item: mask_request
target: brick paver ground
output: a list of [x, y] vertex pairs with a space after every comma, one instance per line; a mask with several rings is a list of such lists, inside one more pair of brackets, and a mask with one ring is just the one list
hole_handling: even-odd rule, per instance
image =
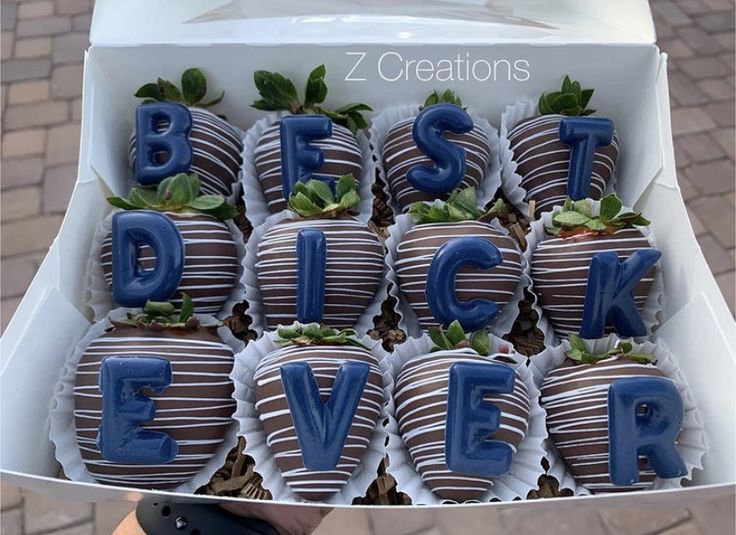
[[[57, 232], [75, 181], [79, 137], [82, 55], [86, 47], [91, 11], [91, 0], [1, 0], [2, 58], [0, 105], [2, 109], [1, 286], [1, 322], [4, 329]], [[680, 182], [697, 239], [733, 312], [735, 304], [735, 264], [734, 163], [736, 159], [734, 135], [734, 0], [652, 0], [660, 46], [668, 53], [673, 127]], [[549, 532], [549, 526], [566, 526], [565, 532], [690, 535], [733, 533], [734, 495], [678, 512], [636, 511], [590, 511], [536, 516], [509, 514], [464, 519], [468, 531], [487, 532], [490, 526], [517, 533]], [[124, 504], [90, 505], [57, 501], [2, 484], [2, 534], [106, 534], [131, 506]], [[427, 515], [427, 520], [410, 531], [437, 534], [446, 532], [442, 519]], [[381, 526], [351, 521], [359, 533], [381, 532]], [[323, 526], [322, 533], [339, 533], [343, 528], [336, 519]], [[32, 227], [33, 236], [21, 231]]]

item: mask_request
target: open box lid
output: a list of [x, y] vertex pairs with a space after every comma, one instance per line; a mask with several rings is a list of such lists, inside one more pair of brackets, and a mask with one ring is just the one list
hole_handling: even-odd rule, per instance
[[306, 2], [287, 0], [200, 0], [196, 2], [135, 0], [97, 0], [89, 38], [94, 46], [131, 46], [157, 44], [201, 45], [219, 43], [281, 44], [308, 43], [326, 44], [357, 43], [405, 44], [424, 43], [507, 43], [535, 41], [541, 44], [584, 43], [613, 44], [653, 44], [656, 38], [650, 9], [647, 0], [621, 0], [614, 2], [578, 0], [411, 0], [400, 2], [393, 0], [313, 0]]

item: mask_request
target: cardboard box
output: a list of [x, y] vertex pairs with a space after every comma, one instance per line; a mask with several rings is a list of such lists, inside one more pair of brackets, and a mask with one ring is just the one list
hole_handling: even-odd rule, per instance
[[[48, 429], [49, 407], [62, 365], [90, 324], [90, 311], [86, 309], [85, 273], [94, 229], [110, 210], [104, 197], [128, 192], [129, 180], [126, 146], [133, 124], [136, 87], [159, 76], [176, 79], [187, 66], [204, 67], [212, 86], [227, 90], [221, 113], [245, 130], [262, 114], [248, 106], [256, 96], [251, 74], [257, 69], [277, 70], [301, 80], [312, 66], [326, 63], [330, 91], [328, 102], [365, 101], [378, 110], [388, 105], [417, 102], [434, 89], [451, 87], [497, 127], [504, 107], [523, 97], [532, 98], [556, 84], [565, 72], [597, 90], [593, 101], [600, 115], [614, 119], [621, 143], [617, 190], [625, 203], [643, 211], [651, 220], [662, 255], [666, 300], [656, 336], [672, 349], [696, 397], [709, 437], [709, 450], [688, 489], [619, 495], [450, 507], [443, 515], [462, 515], [466, 508], [515, 509], [525, 513], [551, 507], [625, 507], [649, 505], [676, 507], [734, 491], [736, 451], [736, 354], [734, 321], [705, 262], [690, 225], [676, 177], [668, 102], [667, 57], [657, 49], [648, 4], [640, 0], [605, 3], [569, 0], [565, 2], [494, 2], [494, 7], [440, 0], [419, 5], [373, 2], [370, 6], [315, 1], [300, 16], [280, 17], [291, 2], [222, 1], [212, 0], [190, 3], [154, 3], [143, 0], [97, 0], [85, 63], [82, 130], [78, 180], [59, 234], [2, 339], [2, 431], [0, 451], [4, 479], [55, 497], [79, 500], [139, 499], [148, 492], [60, 480]], [[267, 514], [291, 514], [314, 506], [240, 502]], [[219, 502], [225, 499], [156, 493], [178, 499]], [[426, 508], [406, 508], [400, 515], [421, 515]], [[389, 515], [385, 508], [369, 507], [367, 515]], [[446, 81], [448, 60], [455, 80]], [[424, 19], [409, 16], [417, 12], [428, 14]], [[250, 18], [253, 13], [271, 18]]]

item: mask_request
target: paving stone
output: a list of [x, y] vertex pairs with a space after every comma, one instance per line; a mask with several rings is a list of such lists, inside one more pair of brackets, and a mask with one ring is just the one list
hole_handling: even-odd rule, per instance
[[678, 173], [678, 181], [683, 199], [687, 202], [691, 199], [696, 198], [699, 194], [698, 192], [686, 177], [684, 173]]
[[49, 496], [24, 491], [25, 502], [24, 507], [24, 517], [25, 529], [27, 533], [35, 533], [53, 529], [58, 529], [84, 522], [92, 519], [92, 504], [87, 504], [55, 500]]
[[40, 251], [44, 251], [50, 246], [58, 231], [62, 217], [57, 215], [47, 215], [3, 224], [0, 233], [2, 237], [2, 256], [10, 256]]
[[38, 187], [25, 187], [5, 191], [0, 197], [1, 211], [0, 215], [3, 222], [38, 215], [41, 207], [41, 195]]
[[733, 5], [733, 0], [702, 0], [704, 4], [705, 4], [712, 10], [726, 10], [733, 9], [734, 3]]
[[26, 156], [43, 153], [45, 148], [46, 134], [46, 130], [42, 128], [23, 130], [5, 133], [2, 140], [2, 154], [5, 164], [5, 159], [9, 158]]
[[724, 154], [719, 145], [707, 134], [696, 134], [694, 135], [682, 136], [677, 139], [676, 143], [678, 150], [685, 152], [692, 162], [702, 162], [722, 158]]
[[726, 534], [736, 532], [734, 523], [735, 513], [736, 496], [732, 493], [721, 498], [691, 507], [690, 510], [693, 519], [702, 532], [706, 534]]
[[[732, 50], [728, 52], [723, 52], [717, 56], [719, 60], [720, 60], [730, 73], [734, 73], [734, 64], [736, 61], [736, 56]], [[728, 77], [729, 80], [733, 81], [733, 77]]]
[[663, 21], [660, 21], [656, 26], [656, 34], [659, 40], [660, 39], [671, 37], [675, 35], [672, 27], [667, 24]]
[[682, 9], [682, 11], [690, 15], [695, 14], [703, 13], [707, 10], [706, 6], [698, 0], [679, 0], [675, 3]]
[[705, 227], [701, 221], [689, 207], [687, 207], [688, 217], [696, 237], [707, 233], [709, 231]]
[[728, 11], [713, 12], [693, 17], [696, 24], [708, 32], [716, 32], [734, 29], [734, 13], [732, 9]]
[[43, 209], [44, 213], [53, 213], [57, 212], [62, 213], [66, 211], [77, 176], [77, 163], [68, 165], [57, 167], [47, 169], [44, 177], [43, 192]]
[[82, 77], [83, 67], [81, 63], [76, 65], [69, 65], [54, 67], [51, 79], [51, 90], [54, 97], [67, 98], [71, 98], [81, 96], [82, 90]]
[[50, 90], [50, 84], [48, 80], [35, 80], [31, 81], [17, 82], [10, 85], [8, 93], [8, 105], [26, 104], [45, 101], [49, 98]]
[[699, 88], [712, 100], [734, 100], [734, 91], [733, 87], [723, 80], [718, 78], [700, 80], [698, 83]]
[[17, 18], [17, 6], [11, 4], [7, 4], [3, 2], [2, 9], [0, 12], [0, 28], [3, 30], [13, 30], [15, 26]]
[[40, 37], [38, 38], [19, 39], [15, 44], [15, 49], [14, 53], [16, 58], [30, 58], [50, 56], [52, 49], [52, 39], [49, 37]]
[[689, 16], [676, 4], [672, 2], [663, 2], [661, 3], [653, 3], [651, 7], [654, 13], [658, 16], [658, 20], [664, 21], [671, 26], [675, 27], [676, 26], [688, 25], [692, 22]]
[[655, 533], [683, 522], [689, 520], [689, 513], [684, 509], [626, 509], [610, 510], [602, 509], [600, 513], [601, 519], [611, 533], [625, 533], [629, 535], [641, 535]]
[[32, 254], [3, 259], [0, 265], [2, 266], [1, 290], [3, 298], [14, 297], [19, 297], [24, 294], [33, 278], [43, 259], [43, 254]]
[[670, 95], [679, 105], [688, 106], [703, 104], [707, 103], [709, 100], [708, 96], [701, 90], [695, 82], [688, 77], [680, 73], [673, 73], [669, 78]]
[[94, 517], [95, 531], [96, 535], [110, 535], [123, 518], [135, 508], [135, 504], [130, 502], [105, 502], [96, 504]]
[[693, 165], [686, 171], [693, 184], [699, 191], [705, 195], [724, 193], [734, 190], [734, 178], [736, 171], [734, 168], [734, 163], [724, 157], [720, 160]]
[[80, 135], [80, 124], [68, 124], [62, 126], [54, 127], [49, 130], [48, 143], [46, 154], [46, 163], [49, 165], [55, 165], [72, 163], [76, 163], [78, 158]]
[[704, 110], [699, 107], [683, 107], [672, 110], [672, 129], [675, 136], [682, 134], [701, 132], [712, 129], [716, 126], [711, 118]]
[[49, 35], [56, 35], [63, 34], [70, 31], [72, 22], [70, 17], [66, 16], [50, 16], [38, 18], [22, 20], [17, 23], [16, 35], [20, 37], [29, 37]]
[[434, 515], [428, 512], [424, 514], [406, 514], [400, 510], [396, 510], [386, 509], [384, 514], [377, 516], [372, 516], [371, 521], [373, 533], [379, 534], [386, 533], [391, 533], [397, 535], [406, 535], [413, 534], [431, 529], [434, 525], [435, 521]]
[[731, 160], [736, 159], [736, 139], [733, 128], [725, 128], [709, 132], [710, 135]]
[[89, 47], [89, 37], [87, 33], [78, 32], [80, 33], [71, 33], [59, 36], [54, 38], [53, 53], [52, 57], [54, 64], [78, 62], [82, 62], [84, 55], [84, 51]]
[[736, 314], [736, 272], [733, 271], [721, 274], [716, 277], [716, 281], [729, 307], [732, 314]]
[[734, 203], [723, 196], [709, 196], [692, 200], [688, 206], [700, 219], [705, 226], [723, 248], [733, 248], [736, 243], [736, 232], [734, 229], [736, 216], [734, 212]]
[[704, 110], [714, 121], [719, 126], [728, 126], [733, 127], [735, 124], [734, 117], [736, 110], [733, 99], [732, 101], [727, 101], [712, 103], [704, 106]]
[[12, 57], [13, 50], [14, 36], [12, 32], [8, 31], [4, 31], [1, 33], [0, 50], [0, 56], [3, 61]]
[[[2, 517], [2, 535], [24, 535], [23, 528], [23, 511], [20, 509], [16, 509], [11, 511], [3, 512]], [[3, 311], [5, 308], [5, 301], [3, 301]], [[5, 326], [4, 319], [3, 317], [3, 331]]]
[[18, 6], [18, 11], [17, 15], [19, 19], [30, 18], [45, 17], [53, 15], [54, 11], [54, 2], [47, 0], [43, 0], [39, 1], [25, 2]]
[[6, 159], [4, 158], [2, 164], [2, 180], [0, 183], [3, 189], [40, 183], [43, 175], [43, 160], [40, 158]]
[[67, 101], [47, 101], [46, 102], [14, 106], [9, 105], [5, 113], [5, 127], [8, 129], [15, 129], [58, 124], [66, 122], [69, 116], [69, 106]]
[[692, 522], [689, 521], [684, 523], [660, 532], [656, 535], [704, 535], [696, 525]]
[[678, 61], [678, 65], [683, 72], [693, 79], [699, 79], [722, 76], [728, 74], [729, 70], [726, 65], [714, 57], [705, 57], [699, 56], [691, 58], [683, 58]]
[[710, 34], [701, 28], [694, 26], [691, 26], [679, 29], [676, 36], [696, 54], [700, 55], [705, 54], [713, 54], [722, 50], [720, 43]]
[[710, 235], [706, 235], [699, 238], [698, 242], [710, 268], [714, 275], [716, 275], [734, 270], [734, 260], [733, 256], [726, 252], [718, 242]]
[[669, 39], [664, 39], [659, 41], [658, 44], [662, 50], [666, 51], [671, 58], [689, 57], [693, 55], [693, 51], [679, 38], [671, 38]]
[[688, 155], [684, 151], [680, 150], [677, 144], [677, 140], [675, 138], [675, 143], [676, 151], [675, 155], [676, 165], [677, 169], [682, 169], [688, 167], [692, 163]]
[[87, 14], [79, 15], [73, 17], [73, 31], [89, 31], [91, 24], [91, 15]]
[[51, 71], [51, 61], [48, 59], [14, 59], [1, 62], [0, 75], [4, 83], [30, 79], [47, 78]]
[[[17, 297], [15, 298], [2, 299], [0, 302], [0, 330], [4, 332], [22, 298]], [[16, 512], [20, 517], [17, 521], [22, 527], [22, 521], [23, 515], [22, 509], [16, 509], [7, 513], [10, 517], [8, 521], [4, 511], [2, 514], [2, 534], [7, 535], [5, 530], [8, 525], [12, 527], [13, 525], [13, 520]], [[15, 532], [11, 531], [8, 533], [18, 533], [19, 535], [23, 535], [21, 531]], [[6, 525], [6, 519], [8, 522]]]
[[728, 32], [723, 32], [715, 34], [714, 37], [721, 47], [726, 50], [733, 50], [736, 46], [736, 41], [734, 37], [734, 32], [730, 31]]
[[500, 516], [506, 532], [521, 535], [550, 532], [559, 533], [584, 533], [588, 535], [602, 535], [606, 533], [597, 514], [592, 508], [580, 509], [561, 509], [540, 511], [530, 514], [525, 510], [518, 508], [502, 510]]
[[81, 524], [57, 531], [53, 531], [53, 535], [95, 535], [94, 525], [91, 521], [87, 523]]
[[22, 496], [19, 487], [6, 482], [2, 481], [0, 489], [0, 493], [1, 503], [0, 510], [4, 511], [8, 509], [14, 508], [22, 504]]
[[91, 10], [91, 0], [56, 0], [56, 6], [58, 14], [84, 14]]
[[82, 111], [82, 98], [77, 98], [72, 101], [71, 106], [72, 116], [72, 120], [77, 121], [81, 121]]

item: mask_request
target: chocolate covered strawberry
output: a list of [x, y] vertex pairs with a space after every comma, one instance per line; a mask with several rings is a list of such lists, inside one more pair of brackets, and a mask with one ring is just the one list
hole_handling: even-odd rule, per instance
[[[539, 115], [523, 120], [513, 127], [507, 136], [510, 143], [514, 161], [517, 165], [516, 171], [521, 177], [521, 187], [526, 190], [525, 202], [535, 204], [534, 214], [538, 215], [560, 205], [569, 194], [567, 189], [570, 163], [570, 146], [560, 140], [560, 121], [567, 116], [587, 116], [593, 114], [596, 110], [586, 108], [593, 94], [594, 89], [582, 89], [580, 83], [565, 76], [560, 92], [542, 93], [538, 105]], [[612, 178], [619, 153], [618, 139], [615, 133], [611, 145], [596, 148], [588, 197], [596, 200], [600, 199]]]
[[[446, 331], [433, 327], [429, 332], [434, 344], [430, 353], [413, 357], [403, 365], [396, 381], [395, 390], [396, 417], [401, 435], [417, 471], [425, 483], [440, 499], [461, 502], [477, 499], [493, 485], [493, 479], [476, 475], [454, 472], [447, 467], [445, 451], [445, 439], [450, 368], [457, 362], [506, 364], [504, 353], [492, 353], [488, 332], [480, 330], [467, 337], [459, 323], [454, 321]], [[531, 403], [527, 387], [515, 371], [515, 379], [512, 393], [487, 395], [483, 400], [496, 406], [500, 411], [500, 427], [487, 438], [508, 443], [515, 453], [528, 430]]]
[[[255, 405], [277, 465], [291, 490], [302, 497], [314, 501], [323, 500], [340, 491], [361, 461], [379, 421], [379, 417], [384, 404], [383, 375], [376, 357], [356, 340], [354, 331], [348, 330], [339, 331], [317, 324], [295, 324], [278, 329], [277, 343], [282, 346], [261, 359], [255, 371]], [[336, 376], [343, 363], [363, 363], [369, 366], [366, 381], [351, 422], [336, 466], [329, 470], [310, 470], [306, 468], [301, 446], [292, 417], [296, 408], [290, 407], [281, 372], [282, 366], [293, 363], [307, 363], [319, 389], [323, 402], [332, 394]]]
[[[191, 300], [185, 295], [183, 310], [177, 315], [172, 304], [148, 302], [141, 314], [131, 315], [124, 321], [113, 321], [113, 327], [87, 346], [77, 366], [74, 390], [74, 415], [77, 443], [88, 473], [100, 483], [154, 489], [171, 489], [189, 480], [198, 473], [223, 445], [235, 406], [232, 383], [229, 378], [234, 361], [233, 350], [218, 336], [215, 326], [202, 326], [193, 311]], [[146, 388], [140, 393], [153, 399], [155, 410], [154, 419], [140, 424], [142, 430], [164, 433], [176, 442], [176, 456], [168, 462], [153, 464], [106, 459], [97, 443], [101, 425], [115, 427], [116, 422], [103, 419], [103, 393], [100, 386], [101, 361], [111, 358], [125, 359], [131, 366], [130, 377], [135, 377], [134, 371], [140, 360], [148, 357], [168, 360], [172, 369], [171, 383], [160, 391]], [[104, 395], [114, 395], [111, 387]], [[132, 433], [125, 441], [134, 438]]]
[[505, 208], [502, 201], [497, 202], [491, 210], [487, 212], [477, 207], [474, 187], [454, 191], [448, 200], [413, 204], [409, 211], [416, 224], [406, 232], [398, 245], [394, 268], [397, 276], [399, 288], [417, 316], [423, 328], [440, 323], [434, 316], [430, 308], [426, 291], [429, 270], [434, 257], [441, 247], [456, 238], [471, 237], [482, 238], [497, 247], [502, 257], [502, 263], [488, 270], [479, 270], [471, 266], [464, 267], [459, 270], [454, 282], [457, 297], [461, 302], [479, 298], [495, 301], [501, 309], [512, 300], [521, 276], [521, 256], [515, 241], [487, 222]]
[[268, 328], [273, 330], [279, 325], [290, 324], [297, 320], [298, 284], [320, 284], [316, 276], [311, 280], [300, 280], [298, 276], [299, 262], [297, 243], [300, 232], [306, 229], [314, 229], [324, 234], [326, 249], [322, 321], [331, 327], [340, 328], [353, 327], [373, 299], [382, 281], [384, 268], [384, 248], [377, 236], [363, 223], [348, 215], [359, 202], [355, 179], [350, 175], [337, 180], [334, 194], [327, 184], [318, 180], [297, 183], [289, 202], [289, 208], [298, 215], [279, 221], [264, 234], [258, 245], [256, 271]]
[[[181, 76], [181, 87], [159, 77], [156, 82], [144, 84], [138, 90], [134, 96], [145, 99], [141, 106], [156, 102], [168, 102], [179, 103], [186, 106], [191, 116], [191, 128], [188, 137], [192, 153], [191, 166], [185, 172], [196, 173], [201, 179], [202, 191], [207, 194], [231, 195], [238, 180], [238, 176], [242, 162], [243, 141], [237, 131], [222, 118], [207, 109], [219, 103], [224, 95], [224, 91], [216, 98], [205, 101], [208, 90], [206, 78], [198, 68], [189, 68]], [[136, 153], [136, 137], [134, 132], [129, 145], [131, 165], [135, 167]], [[159, 163], [164, 163], [169, 157], [163, 152], [154, 156]], [[165, 122], [157, 126], [159, 131], [164, 132], [169, 125]]]
[[[593, 204], [590, 200], [572, 201], [568, 199], [554, 213], [551, 219], [552, 224], [545, 228], [546, 238], [538, 244], [532, 254], [531, 271], [534, 292], [542, 309], [558, 336], [564, 338], [570, 333], [579, 333], [583, 323], [584, 308], [591, 261], [597, 253], [614, 252], [620, 261], [624, 261], [638, 251], [651, 249], [651, 244], [640, 228], [651, 224], [638, 212], [623, 212], [623, 203], [612, 194], [601, 200], [599, 214], [594, 216]], [[638, 283], [632, 292], [637, 307], [640, 311], [647, 299], [655, 277], [654, 267]]]
[[593, 343], [584, 341], [575, 335], [570, 335], [569, 342], [568, 359], [559, 367], [550, 372], [544, 380], [541, 389], [541, 404], [547, 414], [547, 426], [551, 440], [577, 482], [592, 492], [611, 492], [650, 488], [656, 476], [655, 472], [649, 467], [645, 456], [639, 456], [639, 483], [629, 486], [617, 486], [611, 483], [609, 472], [609, 441], [608, 394], [611, 384], [617, 380], [641, 377], [665, 377], [664, 373], [653, 364], [654, 355], [634, 352], [630, 342], [620, 342], [616, 348], [604, 353], [593, 353], [588, 348]]
[[[421, 191], [412, 186], [407, 179], [407, 172], [417, 166], [433, 167], [434, 163], [417, 145], [412, 134], [416, 116], [400, 121], [391, 127], [384, 142], [381, 152], [386, 178], [392, 194], [402, 211], [406, 211], [412, 203], [437, 199], [447, 199], [450, 194], [437, 194]], [[461, 134], [446, 132], [444, 136], [465, 150], [465, 174], [457, 187], [479, 187], [489, 166], [491, 158], [490, 143], [486, 134], [477, 123], [469, 132]], [[428, 96], [424, 104], [417, 112], [438, 104], [451, 104], [462, 108], [462, 102], [450, 89], [442, 93], [435, 91]]]
[[[179, 293], [186, 292], [195, 300], [195, 313], [218, 313], [226, 302], [237, 280], [240, 264], [234, 236], [226, 221], [234, 217], [237, 211], [220, 195], [200, 195], [200, 180], [196, 174], [180, 174], [161, 181], [156, 189], [133, 188], [127, 198], [115, 197], [107, 198], [111, 205], [124, 210], [143, 210], [160, 212], [173, 222], [182, 238], [184, 246], [184, 265], [179, 285], [169, 298], [179, 311], [182, 303]], [[108, 285], [113, 286], [113, 248], [112, 235], [108, 234], [103, 243], [100, 260]], [[155, 269], [157, 260], [150, 245], [142, 245], [138, 252], [138, 264], [145, 270]]]
[[[255, 101], [251, 106], [257, 109], [267, 111], [285, 111], [292, 115], [311, 114], [325, 115], [332, 120], [332, 137], [313, 141], [309, 144], [322, 150], [324, 155], [324, 163], [314, 174], [336, 180], [343, 175], [351, 175], [359, 180], [362, 174], [362, 153], [355, 135], [358, 130], [364, 129], [368, 124], [361, 113], [372, 110], [367, 104], [351, 103], [331, 111], [323, 105], [328, 89], [324, 80], [326, 72], [325, 65], [320, 65], [311, 72], [306, 83], [303, 100], [299, 98], [297, 90], [293, 82], [279, 73], [260, 70], [254, 73], [254, 81], [261, 98]], [[287, 200], [284, 195], [282, 172], [281, 122], [277, 121], [263, 131], [255, 150], [255, 162], [256, 172], [271, 213], [276, 213], [287, 208]]]

